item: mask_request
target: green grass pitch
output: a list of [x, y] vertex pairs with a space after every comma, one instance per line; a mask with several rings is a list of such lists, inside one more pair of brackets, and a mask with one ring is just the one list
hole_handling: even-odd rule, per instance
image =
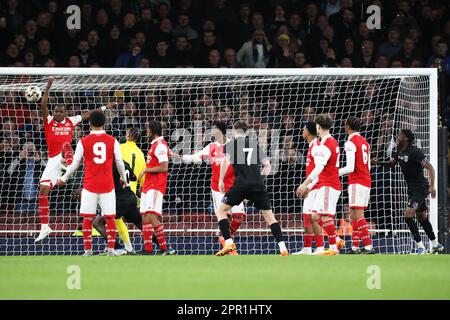
[[[0, 257], [0, 299], [198, 299], [450, 299], [450, 255], [403, 256], [393, 255], [351, 256], [346, 255], [325, 257], [309, 256], [291, 256], [287, 257], [242, 255], [221, 257], [207, 256], [135, 256], [113, 257], [99, 256], [89, 257], [67, 256], [19, 257]], [[79, 290], [68, 290], [67, 285], [68, 276], [67, 268], [72, 265], [79, 266], [81, 286]], [[367, 283], [372, 274], [369, 266], [379, 266], [381, 289], [368, 289]]]

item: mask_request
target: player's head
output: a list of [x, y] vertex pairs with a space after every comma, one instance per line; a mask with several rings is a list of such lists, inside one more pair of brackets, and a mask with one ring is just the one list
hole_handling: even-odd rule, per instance
[[308, 141], [311, 139], [315, 138], [317, 135], [316, 123], [309, 121], [311, 122], [307, 122], [303, 130], [303, 138]]
[[56, 105], [53, 110], [53, 117], [56, 122], [62, 122], [67, 116], [66, 109], [64, 105]]
[[240, 121], [235, 122], [233, 126], [233, 136], [240, 135], [245, 135], [248, 129], [248, 126], [246, 122], [242, 120], [238, 120]]
[[331, 116], [328, 114], [322, 114], [318, 116], [317, 116], [315, 120], [317, 133], [320, 136], [322, 136], [322, 134], [326, 134], [331, 128], [333, 124], [333, 120]]
[[147, 134], [151, 140], [153, 140], [158, 137], [161, 136], [162, 136], [162, 126], [161, 122], [154, 120], [153, 120], [148, 123], [147, 132]]
[[360, 120], [356, 117], [352, 116], [348, 118], [347, 119], [345, 123], [345, 130], [348, 135], [352, 133], [353, 132], [359, 132], [360, 128]]
[[103, 111], [99, 110], [94, 110], [90, 112], [90, 118], [89, 116], [90, 121], [90, 125], [95, 129], [99, 129], [104, 127], [106, 121], [106, 117]]
[[227, 126], [225, 122], [221, 121], [217, 121], [213, 123], [212, 130], [212, 135], [215, 139], [215, 141], [224, 142], [226, 135]]
[[401, 149], [413, 144], [414, 140], [414, 136], [413, 132], [409, 129], [405, 129], [401, 130], [397, 137], [397, 147]]
[[136, 143], [140, 141], [142, 135], [140, 130], [138, 128], [134, 127], [131, 127], [127, 129], [126, 135], [126, 139], [127, 141], [131, 141], [136, 142]]

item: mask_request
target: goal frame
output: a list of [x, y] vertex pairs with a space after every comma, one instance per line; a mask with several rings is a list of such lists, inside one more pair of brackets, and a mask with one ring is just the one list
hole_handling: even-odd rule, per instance
[[[435, 169], [437, 178], [441, 169], [438, 166], [438, 71], [436, 68], [415, 68], [411, 69], [399, 68], [323, 68], [294, 69], [292, 68], [280, 69], [256, 69], [234, 68], [235, 69], [223, 68], [216, 69], [208, 68], [193, 69], [173, 68], [166, 69], [162, 68], [51, 68], [5, 67], [0, 69], [0, 76], [57, 76], [61, 75], [84, 76], [179, 76], [294, 76], [384, 76], [388, 77], [417, 76], [427, 76], [429, 80], [430, 114], [429, 124], [430, 132], [430, 162]], [[435, 231], [439, 233], [438, 222], [438, 197], [430, 200], [429, 217]], [[439, 189], [438, 180], [436, 178], [436, 190], [438, 195]]]

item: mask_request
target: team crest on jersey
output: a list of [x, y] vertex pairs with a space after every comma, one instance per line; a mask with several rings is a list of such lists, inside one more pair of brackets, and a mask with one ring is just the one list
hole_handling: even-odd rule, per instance
[[409, 156], [407, 155], [403, 156], [399, 156], [399, 159], [405, 162], [408, 162]]

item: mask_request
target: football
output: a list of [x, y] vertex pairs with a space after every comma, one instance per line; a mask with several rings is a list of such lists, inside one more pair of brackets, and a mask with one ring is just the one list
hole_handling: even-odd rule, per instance
[[33, 102], [37, 102], [41, 99], [42, 95], [42, 92], [40, 88], [36, 86], [31, 86], [27, 88], [25, 92], [25, 96], [28, 102], [33, 103]]

